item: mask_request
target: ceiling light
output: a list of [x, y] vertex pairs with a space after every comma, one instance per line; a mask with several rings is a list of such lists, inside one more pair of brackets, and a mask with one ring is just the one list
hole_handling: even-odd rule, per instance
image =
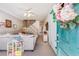
[[29, 13], [27, 17], [29, 17], [33, 15]]
[[27, 13], [24, 13], [24, 16], [27, 16]]

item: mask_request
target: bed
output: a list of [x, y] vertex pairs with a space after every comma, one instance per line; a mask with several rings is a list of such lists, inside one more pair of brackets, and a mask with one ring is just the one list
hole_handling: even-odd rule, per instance
[[34, 49], [36, 42], [38, 36], [37, 35], [27, 34], [20, 34], [16, 35], [7, 34], [3, 35], [0, 35], [0, 50], [7, 50], [7, 45], [8, 41], [12, 40], [14, 37], [19, 37], [20, 36], [23, 40], [24, 44], [22, 45], [24, 45], [23, 49], [26, 50], [34, 50]]

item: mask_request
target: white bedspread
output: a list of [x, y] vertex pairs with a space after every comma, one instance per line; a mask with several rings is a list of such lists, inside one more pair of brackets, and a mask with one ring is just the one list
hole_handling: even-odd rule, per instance
[[24, 43], [24, 50], [34, 50], [35, 45], [37, 37], [37, 35], [21, 35], [23, 34], [16, 35], [6, 34], [4, 35], [0, 35], [0, 50], [7, 50], [7, 45], [8, 41], [12, 39], [14, 37], [22, 36], [20, 37], [23, 39]]

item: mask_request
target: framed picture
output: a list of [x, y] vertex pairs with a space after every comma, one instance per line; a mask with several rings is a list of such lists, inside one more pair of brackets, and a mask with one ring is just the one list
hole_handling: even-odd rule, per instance
[[5, 27], [7, 28], [11, 28], [12, 26], [12, 21], [7, 19], [5, 21]]

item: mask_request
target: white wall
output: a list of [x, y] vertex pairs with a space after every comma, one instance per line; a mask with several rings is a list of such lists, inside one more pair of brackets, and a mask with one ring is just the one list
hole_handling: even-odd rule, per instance
[[13, 26], [11, 27], [13, 28], [5, 28], [5, 26], [0, 26], [0, 34], [5, 33], [11, 32], [11, 33], [16, 31], [17, 30], [21, 28], [22, 24], [22, 21], [21, 20], [17, 20], [17, 19], [7, 14], [0, 11], [0, 22], [5, 22], [5, 19], [8, 19], [12, 21], [12, 26], [14, 23], [15, 25], [16, 23], [17, 27], [18, 28], [14, 29]]
[[53, 22], [52, 17], [53, 16], [49, 14], [47, 18], [48, 22], [48, 28], [49, 32], [48, 30], [49, 39], [49, 43], [55, 52], [56, 52], [56, 47], [55, 49], [56, 45], [56, 22]]

